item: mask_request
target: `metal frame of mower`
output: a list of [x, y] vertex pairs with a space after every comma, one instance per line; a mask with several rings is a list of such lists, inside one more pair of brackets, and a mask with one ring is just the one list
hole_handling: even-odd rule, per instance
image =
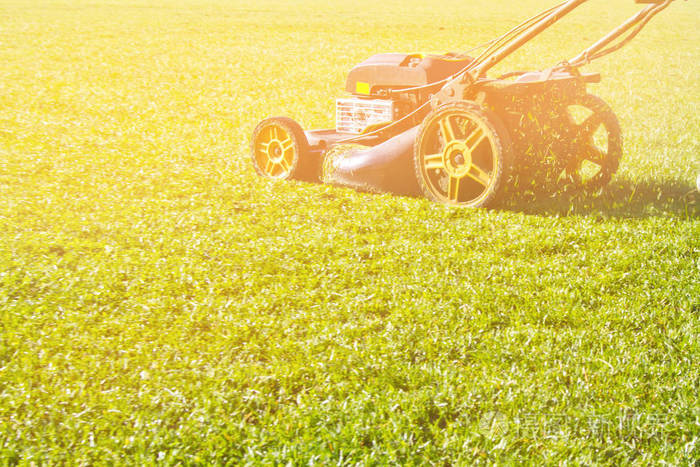
[[440, 80], [423, 85], [386, 90], [386, 99], [411, 97], [415, 105], [409, 112], [395, 120], [369, 126], [358, 135], [332, 130], [303, 130], [299, 124], [285, 116], [263, 120], [254, 131], [252, 142], [252, 160], [257, 173], [267, 178], [315, 180], [367, 190], [413, 195], [421, 194], [435, 201], [457, 206], [476, 207], [492, 205], [501, 195], [512, 175], [529, 173], [537, 185], [548, 181], [588, 189], [597, 189], [607, 184], [618, 167], [622, 152], [621, 131], [616, 116], [605, 102], [587, 92], [587, 83], [600, 82], [600, 75], [580, 73], [581, 67], [624, 46], [658, 13], [669, 6], [674, 0], [635, 0], [647, 6], [575, 57], [546, 70], [534, 72], [512, 72], [491, 80], [485, 73], [536, 36], [588, 0], [568, 0], [527, 20], [503, 35], [485, 44], [486, 49], [458, 72]]

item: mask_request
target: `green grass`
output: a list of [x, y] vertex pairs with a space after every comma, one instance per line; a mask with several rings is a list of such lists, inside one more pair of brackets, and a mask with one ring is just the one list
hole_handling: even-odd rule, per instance
[[[207, 463], [460, 464], [530, 462], [536, 464], [692, 464], [700, 458], [700, 305], [700, 223], [694, 181], [700, 169], [699, 9], [697, 2], [677, 2], [655, 19], [631, 46], [589, 67], [605, 75], [593, 90], [617, 110], [625, 135], [625, 158], [608, 191], [602, 195], [516, 204], [504, 210], [454, 210], [419, 199], [364, 194], [323, 185], [267, 182], [255, 176], [246, 151], [251, 130], [264, 116], [286, 114], [313, 128], [333, 125], [333, 99], [342, 95], [344, 75], [356, 63], [379, 51], [457, 51], [490, 39], [552, 2], [448, 1], [437, 6], [417, 1], [367, 2], [198, 1], [28, 2], [0, 0], [0, 464]], [[503, 65], [503, 69], [542, 68], [570, 57], [636, 9], [632, 2], [593, 2]], [[494, 412], [498, 423], [485, 426]]]

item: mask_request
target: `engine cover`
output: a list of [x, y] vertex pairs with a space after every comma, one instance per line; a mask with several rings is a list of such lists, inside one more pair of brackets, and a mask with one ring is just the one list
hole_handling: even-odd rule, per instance
[[390, 53], [375, 55], [371, 57], [353, 68], [348, 75], [346, 86], [347, 91], [356, 95], [377, 96], [380, 90], [420, 86], [432, 83], [441, 80], [458, 72], [468, 65], [474, 59], [467, 56], [454, 54], [440, 55], [402, 54]]

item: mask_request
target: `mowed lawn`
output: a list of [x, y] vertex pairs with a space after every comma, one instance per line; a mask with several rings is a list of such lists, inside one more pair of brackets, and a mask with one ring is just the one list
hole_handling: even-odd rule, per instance
[[[334, 126], [334, 98], [343, 96], [345, 73], [375, 52], [461, 51], [492, 38], [554, 2], [546, 1], [305, 1], [0, 1], [0, 464], [211, 463], [421, 464], [464, 465], [526, 461], [536, 464], [692, 464], [700, 459], [700, 214], [695, 179], [700, 170], [700, 4], [675, 1], [628, 47], [586, 68], [605, 75], [592, 89], [617, 111], [625, 137], [625, 155], [618, 173], [604, 194], [515, 201], [499, 210], [457, 210], [418, 199], [366, 194], [323, 185], [266, 181], [255, 176], [248, 154], [249, 135], [260, 118], [288, 114], [309, 128]], [[540, 69], [570, 58], [637, 9], [632, 1], [593, 1], [498, 69]]]

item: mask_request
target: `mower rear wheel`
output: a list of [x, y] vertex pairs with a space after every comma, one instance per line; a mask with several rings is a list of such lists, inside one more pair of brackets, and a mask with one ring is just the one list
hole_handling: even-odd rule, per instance
[[622, 154], [622, 138], [620, 126], [616, 116], [608, 104], [596, 95], [587, 94], [567, 107], [567, 114], [572, 130], [572, 141], [570, 158], [564, 172], [566, 182], [578, 188], [590, 191], [594, 191], [603, 187], [608, 184], [613, 174], [617, 171]]
[[493, 204], [499, 195], [502, 183], [507, 177], [511, 167], [511, 144], [509, 134], [497, 116], [475, 103], [467, 101], [444, 104], [432, 112], [422, 121], [414, 147], [414, 159], [417, 179], [424, 194], [427, 198], [437, 202], [462, 207], [485, 207]]
[[254, 168], [259, 175], [267, 178], [284, 180], [294, 178], [298, 179], [307, 176], [307, 167], [310, 163], [309, 158], [308, 142], [303, 130], [297, 122], [287, 117], [273, 117], [261, 121], [254, 130], [251, 145], [251, 155]]

